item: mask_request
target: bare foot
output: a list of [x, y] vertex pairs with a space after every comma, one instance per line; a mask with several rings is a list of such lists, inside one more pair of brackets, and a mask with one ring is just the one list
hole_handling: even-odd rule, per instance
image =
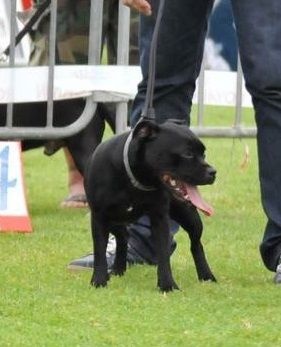
[[69, 152], [65, 149], [65, 155], [68, 167], [68, 181], [69, 193], [67, 197], [61, 202], [61, 207], [68, 208], [84, 208], [88, 206], [84, 188], [84, 181], [83, 177], [77, 169]]

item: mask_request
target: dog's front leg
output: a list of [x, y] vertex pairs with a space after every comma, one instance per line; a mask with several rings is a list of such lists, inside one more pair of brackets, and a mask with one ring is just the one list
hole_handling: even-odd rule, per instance
[[191, 251], [194, 261], [196, 268], [197, 273], [199, 281], [216, 281], [215, 277], [212, 272], [208, 263], [203, 246], [201, 242], [201, 238], [203, 230], [203, 225], [200, 216], [198, 212], [195, 208], [189, 207], [185, 204], [177, 202], [173, 202], [171, 205], [170, 215], [172, 219], [179, 223], [188, 234], [190, 239], [190, 245]]
[[115, 229], [116, 230], [111, 230], [116, 240], [116, 253], [112, 274], [115, 275], [121, 276], [125, 273], [127, 265], [127, 230], [125, 226], [120, 226]]
[[92, 214], [91, 217], [92, 235], [93, 239], [94, 253], [95, 258], [94, 263], [94, 269], [91, 281], [90, 283], [96, 287], [106, 286], [109, 279], [107, 262], [106, 255], [106, 250], [108, 241], [109, 233], [106, 229], [105, 224], [99, 221], [97, 217]]
[[179, 288], [173, 278], [171, 269], [170, 260], [170, 246], [169, 223], [168, 216], [157, 211], [153, 213], [150, 217], [151, 221], [151, 228], [153, 239], [154, 239], [158, 262], [157, 273], [157, 284], [159, 288], [162, 292], [167, 292], [172, 291]]

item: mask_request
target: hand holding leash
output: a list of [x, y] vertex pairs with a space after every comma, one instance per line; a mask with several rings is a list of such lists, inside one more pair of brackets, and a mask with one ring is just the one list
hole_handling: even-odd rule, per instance
[[141, 13], [145, 15], [151, 15], [152, 13], [151, 5], [150, 5], [149, 1], [145, 0], [123, 0], [123, 4], [127, 6], [135, 9]]

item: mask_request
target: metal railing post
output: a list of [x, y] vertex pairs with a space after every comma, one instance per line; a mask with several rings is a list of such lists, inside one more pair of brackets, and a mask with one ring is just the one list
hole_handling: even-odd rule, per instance
[[[130, 27], [130, 12], [129, 8], [125, 6], [119, 0], [119, 6], [118, 29], [118, 38], [117, 61], [117, 65], [129, 65], [129, 49]], [[121, 133], [125, 131], [127, 127], [128, 107], [128, 102], [118, 102], [116, 106], [116, 132], [117, 134]]]

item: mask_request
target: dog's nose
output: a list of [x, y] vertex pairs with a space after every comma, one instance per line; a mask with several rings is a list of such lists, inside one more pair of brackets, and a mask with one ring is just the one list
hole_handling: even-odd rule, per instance
[[217, 173], [216, 169], [210, 166], [207, 171], [207, 172], [210, 177], [210, 178], [214, 180], [216, 176], [216, 171]]

